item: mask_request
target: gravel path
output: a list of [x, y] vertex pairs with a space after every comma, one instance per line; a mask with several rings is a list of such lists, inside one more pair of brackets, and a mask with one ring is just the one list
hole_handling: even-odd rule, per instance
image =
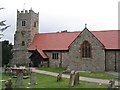
[[[93, 78], [89, 78], [80, 76], [80, 78], [79, 79], [84, 81], [96, 83], [103, 84], [109, 84], [109, 80], [97, 79]], [[38, 70], [34, 68], [31, 68], [33, 72], [44, 74], [45, 74], [53, 76], [57, 76], [58, 74], [58, 73], [46, 71], [42, 70]], [[63, 74], [62, 77], [66, 78], [70, 78], [70, 75]], [[117, 86], [118, 84], [119, 86], [120, 82], [119, 80], [119, 84], [118, 83], [118, 81], [115, 81], [115, 86], [116, 84]]]

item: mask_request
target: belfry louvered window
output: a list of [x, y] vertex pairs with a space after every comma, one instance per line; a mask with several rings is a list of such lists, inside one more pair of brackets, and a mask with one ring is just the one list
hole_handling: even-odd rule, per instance
[[26, 20], [22, 21], [22, 26], [25, 26], [26, 25], [26, 21], [24, 21]]
[[25, 46], [25, 42], [23, 40], [22, 42], [22, 46]]
[[82, 45], [81, 46], [81, 57], [84, 58], [91, 58], [91, 46], [89, 42], [88, 41], [84, 41]]

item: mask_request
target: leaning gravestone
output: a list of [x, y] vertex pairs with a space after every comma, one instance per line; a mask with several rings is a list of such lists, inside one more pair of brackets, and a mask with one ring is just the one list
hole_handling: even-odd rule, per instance
[[70, 77], [69, 86], [72, 86], [72, 88], [75, 84], [74, 80], [75, 82], [75, 71], [73, 69], [70, 74]]
[[75, 82], [74, 80], [75, 85], [79, 84], [79, 72], [77, 70], [75, 73]]
[[28, 83], [32, 85], [37, 84], [37, 78], [35, 73], [32, 73], [30, 77], [30, 83]]
[[110, 80], [108, 86], [107, 90], [112, 90], [113, 89], [115, 85], [115, 81]]
[[15, 86], [19, 86], [23, 85], [23, 73], [19, 73], [16, 80]]

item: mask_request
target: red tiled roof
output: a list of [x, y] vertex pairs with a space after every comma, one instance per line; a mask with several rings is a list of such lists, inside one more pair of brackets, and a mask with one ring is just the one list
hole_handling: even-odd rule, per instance
[[95, 37], [97, 37], [100, 42], [104, 45], [106, 49], [120, 49], [119, 43], [120, 37], [120, 30], [110, 30], [108, 31], [95, 31], [91, 33], [93, 33]]
[[[81, 32], [65, 32], [61, 33], [52, 33], [40, 34], [36, 34], [34, 38], [32, 43], [28, 49], [29, 50], [34, 50], [38, 48], [42, 50], [68, 50], [70, 45], [77, 37], [80, 33]], [[119, 35], [120, 33], [120, 31], [119, 30], [108, 30], [110, 31], [92, 31], [92, 32], [97, 39], [104, 45], [106, 49], [120, 49], [120, 47], [118, 47], [118, 31], [119, 31]], [[120, 37], [119, 38], [120, 40]]]
[[48, 58], [48, 57], [42, 50], [38, 49], [37, 50], [43, 58]]
[[69, 45], [72, 43], [79, 34], [78, 32], [66, 32], [62, 33], [54, 33], [40, 34], [36, 34], [31, 45], [28, 49], [29, 50], [35, 50], [36, 48], [40, 48], [42, 50], [68, 50]]

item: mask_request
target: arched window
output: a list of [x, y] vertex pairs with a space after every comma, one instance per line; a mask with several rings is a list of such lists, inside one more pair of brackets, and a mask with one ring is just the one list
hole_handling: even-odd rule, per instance
[[81, 46], [81, 57], [84, 58], [91, 58], [91, 46], [89, 42], [88, 41], [84, 41], [82, 45]]

